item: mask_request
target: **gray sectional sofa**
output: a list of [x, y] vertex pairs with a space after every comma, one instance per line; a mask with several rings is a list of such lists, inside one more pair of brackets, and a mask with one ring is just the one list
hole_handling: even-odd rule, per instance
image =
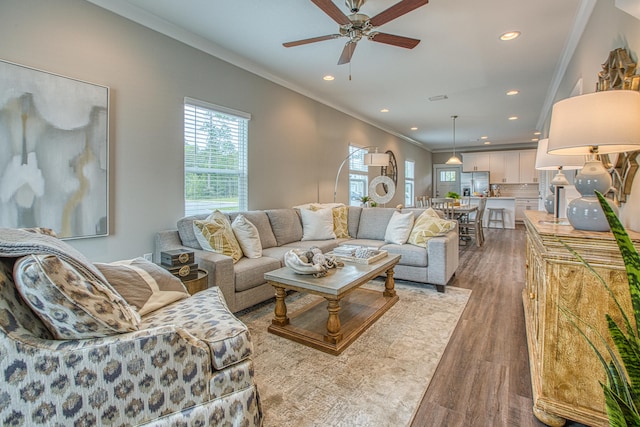
[[[186, 217], [178, 220], [177, 229], [158, 232], [155, 239], [154, 259], [159, 260], [161, 251], [180, 249], [193, 250], [199, 267], [208, 271], [209, 287], [219, 286], [231, 311], [236, 312], [266, 300], [274, 296], [274, 290], [264, 279], [265, 273], [284, 266], [284, 254], [293, 248], [307, 248], [317, 245], [324, 253], [342, 244], [348, 244], [379, 248], [403, 256], [395, 269], [395, 278], [434, 285], [442, 293], [458, 267], [458, 233], [456, 229], [443, 236], [434, 237], [427, 241], [426, 248], [407, 244], [399, 245], [385, 243], [384, 238], [387, 225], [396, 208], [371, 208], [349, 207], [348, 222], [349, 238], [314, 241], [301, 241], [303, 234], [302, 223], [298, 209], [273, 209], [228, 213], [229, 220], [233, 221], [238, 214], [243, 214], [258, 230], [263, 250], [261, 258], [241, 258], [235, 265], [230, 257], [201, 249], [193, 230], [193, 221], [205, 219], [208, 214]], [[403, 209], [414, 211], [416, 217], [422, 213], [423, 209]]]

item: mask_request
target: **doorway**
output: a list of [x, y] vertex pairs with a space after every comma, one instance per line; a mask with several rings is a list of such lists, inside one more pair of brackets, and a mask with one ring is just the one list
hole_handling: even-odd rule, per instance
[[433, 197], [445, 197], [448, 192], [455, 192], [461, 195], [461, 166], [455, 166], [443, 164], [438, 164], [433, 166], [433, 180], [434, 184], [433, 191]]

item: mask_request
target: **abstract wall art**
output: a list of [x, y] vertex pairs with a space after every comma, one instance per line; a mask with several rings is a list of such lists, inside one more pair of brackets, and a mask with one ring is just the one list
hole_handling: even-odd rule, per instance
[[0, 227], [47, 227], [53, 229], [61, 239], [103, 236], [108, 234], [108, 127], [109, 88], [0, 60]]

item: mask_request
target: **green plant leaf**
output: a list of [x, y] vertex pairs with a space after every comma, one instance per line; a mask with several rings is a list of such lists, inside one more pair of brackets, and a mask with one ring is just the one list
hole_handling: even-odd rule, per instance
[[640, 348], [637, 341], [634, 337], [626, 336], [612, 318], [607, 314], [606, 316], [610, 335], [617, 349], [627, 374], [629, 381], [629, 389], [626, 393], [628, 395], [625, 401], [638, 407], [638, 396], [640, 396]]
[[629, 284], [629, 289], [636, 322], [635, 336], [638, 336], [637, 328], [640, 323], [640, 256], [631, 241], [628, 234], [602, 194], [596, 191], [596, 194], [598, 198], [619, 248], [624, 262]]
[[635, 427], [640, 426], [640, 419], [636, 408], [630, 406], [614, 392], [609, 387], [602, 385], [605, 397], [605, 400], [610, 426], [631, 427]]

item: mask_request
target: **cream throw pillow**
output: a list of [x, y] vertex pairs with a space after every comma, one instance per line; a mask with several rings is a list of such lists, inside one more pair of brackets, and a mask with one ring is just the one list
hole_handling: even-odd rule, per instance
[[125, 260], [109, 263], [93, 263], [101, 271], [108, 281], [130, 305], [135, 306], [141, 316], [177, 301], [189, 297], [189, 294], [181, 280], [174, 276], [168, 271], [160, 266], [142, 258]]
[[239, 214], [231, 224], [232, 229], [244, 255], [249, 258], [260, 258], [262, 255], [262, 248], [258, 230], [256, 226], [246, 219], [244, 215]]
[[237, 241], [229, 221], [225, 215], [216, 209], [209, 217], [202, 221], [196, 219], [193, 223], [194, 232], [197, 240], [203, 249], [214, 252], [226, 255], [231, 257], [235, 264], [243, 255], [242, 251]]
[[406, 243], [412, 229], [414, 222], [414, 217], [413, 212], [402, 213], [395, 210], [387, 226], [384, 239], [386, 243], [390, 243], [402, 245]]
[[335, 232], [334, 234], [333, 215], [332, 209], [328, 208], [315, 210], [301, 209], [300, 211], [303, 227], [303, 234], [302, 241], [311, 240], [328, 240], [337, 238]]
[[432, 237], [444, 235], [457, 227], [456, 221], [443, 219], [432, 208], [428, 208], [417, 218], [409, 236], [408, 243], [418, 246], [426, 247], [426, 242]]

